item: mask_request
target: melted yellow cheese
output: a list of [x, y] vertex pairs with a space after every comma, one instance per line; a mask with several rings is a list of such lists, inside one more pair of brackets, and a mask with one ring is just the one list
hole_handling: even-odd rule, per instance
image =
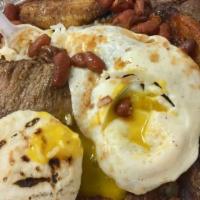
[[113, 200], [122, 200], [125, 194], [125, 191], [121, 190], [115, 183], [112, 179], [105, 175], [99, 167], [97, 162], [96, 160], [95, 151], [95, 147], [93, 143], [88, 139], [87, 139], [83, 136], [81, 136], [82, 143], [84, 148], [83, 167], [82, 181], [80, 191], [80, 195], [88, 197], [100, 196], [109, 198]]
[[41, 118], [45, 118], [48, 122], [44, 124], [46, 125], [41, 125], [40, 130], [36, 135], [32, 136], [32, 137], [29, 142], [29, 147], [27, 151], [27, 156], [32, 160], [36, 162], [44, 164], [46, 163], [51, 159], [55, 157], [60, 159], [62, 160], [66, 159], [70, 157], [76, 157], [82, 155], [83, 151], [81, 146], [81, 142], [78, 135], [73, 132], [66, 126], [65, 126], [55, 119], [51, 117], [52, 116], [46, 113], [42, 113], [38, 116]]

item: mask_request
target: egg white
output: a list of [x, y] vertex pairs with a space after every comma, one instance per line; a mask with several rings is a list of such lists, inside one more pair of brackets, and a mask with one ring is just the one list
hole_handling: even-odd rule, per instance
[[[27, 156], [27, 149], [30, 148], [29, 145], [31, 139], [35, 134], [36, 131], [40, 128], [41, 130], [46, 126], [50, 125], [52, 122], [61, 123], [50, 114], [46, 114], [47, 117], [42, 117], [39, 112], [29, 111], [18, 111], [8, 115], [0, 120], [0, 141], [5, 141], [6, 143], [0, 147], [0, 153], [0, 200], [12, 200], [16, 199], [25, 200], [29, 199], [38, 200], [75, 200], [80, 186], [82, 170], [82, 155], [76, 158], [72, 157], [72, 162], [70, 163], [64, 160], [60, 160], [60, 166], [54, 170], [57, 175], [57, 182], [53, 184], [51, 179], [52, 177], [52, 168], [48, 163], [44, 164], [33, 161], [29, 157], [29, 161], [24, 161], [22, 156]], [[21, 187], [15, 183], [18, 181], [27, 179], [28, 178], [49, 178], [49, 181], [41, 182], [33, 186], [25, 187]], [[25, 127], [26, 124], [36, 118], [40, 119], [38, 123], [31, 127]]]
[[[97, 158], [100, 166], [107, 175], [113, 178], [120, 187], [127, 191], [137, 194], [143, 194], [165, 183], [174, 181], [194, 163], [198, 155], [200, 124], [199, 116], [200, 110], [200, 74], [199, 67], [195, 64], [193, 60], [176, 47], [172, 45], [164, 38], [157, 36], [150, 37], [136, 34], [118, 27], [104, 26], [98, 26], [68, 29], [66, 36], [66, 42], [63, 46], [68, 50], [71, 55], [84, 51], [93, 51], [105, 61], [107, 68], [102, 75], [98, 77], [88, 70], [82, 69], [74, 68], [69, 82], [72, 96], [72, 101], [73, 111], [78, 124], [85, 135], [93, 140], [96, 146]], [[151, 116], [145, 136], [146, 141], [151, 147], [149, 151], [145, 151], [145, 149], [127, 138], [127, 134], [126, 123], [123, 123], [120, 119], [116, 119], [108, 125], [105, 130], [102, 129], [103, 123], [97, 124], [91, 128], [91, 121], [95, 118], [95, 114], [99, 112], [98, 103], [100, 99], [106, 96], [111, 96], [114, 89], [122, 79], [123, 75], [134, 74], [137, 79], [152, 91], [153, 82], [163, 83], [163, 89], [175, 106], [173, 106], [163, 98], [158, 97], [162, 104], [169, 106], [169, 112], [159, 112], [153, 111]], [[104, 42], [100, 41], [93, 47], [88, 43], [87, 39], [88, 35], [94, 40], [100, 36], [104, 38]], [[133, 81], [130, 85], [133, 87], [137, 84]]]

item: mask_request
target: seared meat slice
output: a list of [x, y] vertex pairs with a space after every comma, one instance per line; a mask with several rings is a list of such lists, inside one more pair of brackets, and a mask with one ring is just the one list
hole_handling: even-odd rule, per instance
[[49, 64], [41, 60], [30, 60], [12, 61], [10, 62], [2, 60], [0, 62], [0, 100], [0, 118], [14, 111], [19, 110], [23, 110], [28, 109], [36, 111], [46, 111], [58, 118], [62, 121], [64, 121], [64, 117], [66, 113], [71, 113], [71, 103], [69, 90], [67, 85], [60, 89], [51, 87], [52, 76], [54, 68], [54, 65], [49, 63]]
[[25, 23], [30, 23], [39, 27], [44, 28], [48, 28], [52, 25], [54, 25], [58, 23], [62, 23], [67, 27], [71, 26], [72, 25], [83, 25], [92, 22], [99, 17], [100, 17], [104, 14], [104, 10], [100, 7], [96, 1], [97, 0], [35, 0], [28, 2], [21, 5], [20, 10], [20, 20]]

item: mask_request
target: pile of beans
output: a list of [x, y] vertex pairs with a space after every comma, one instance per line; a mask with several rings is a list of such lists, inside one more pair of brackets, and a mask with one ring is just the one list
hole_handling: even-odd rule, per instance
[[159, 35], [164, 37], [179, 47], [189, 55], [193, 57], [197, 45], [195, 41], [190, 39], [191, 40], [181, 40], [175, 43], [174, 40], [175, 33], [172, 32], [170, 25], [167, 19], [163, 17], [163, 13], [156, 12], [152, 9], [151, 4], [149, 0], [96, 0], [103, 9], [105, 9], [113, 14], [112, 24], [114, 25], [123, 27], [138, 33], [150, 35]]
[[[177, 43], [173, 42], [174, 38], [169, 24], [163, 17], [158, 14], [154, 13], [149, 0], [96, 0], [102, 8], [113, 13], [113, 17], [112, 22], [113, 25], [121, 26], [125, 28], [129, 29], [137, 33], [145, 34], [150, 35], [156, 35], [154, 34], [160, 35], [166, 38], [184, 51], [192, 57], [194, 57], [196, 47], [197, 47], [195, 40], [182, 40]], [[5, 6], [4, 13], [11, 22], [16, 25], [21, 24], [19, 16], [20, 11], [18, 6], [10, 3]], [[0, 34], [0, 39], [2, 37]]]
[[51, 39], [48, 35], [44, 34], [43, 34], [37, 38], [34, 42], [29, 45], [28, 52], [28, 56], [32, 58], [35, 58], [41, 55], [41, 51], [42, 52], [44, 59], [49, 62], [49, 61], [54, 63], [55, 67], [52, 82], [52, 86], [57, 87], [63, 87], [66, 83], [69, 77], [71, 66], [74, 66], [82, 68], [86, 68], [96, 73], [100, 74], [106, 67], [106, 66], [103, 60], [92, 52], [85, 52], [79, 53], [75, 55], [70, 58], [66, 50], [50, 46], [51, 40]]
[[114, 15], [112, 22], [113, 25], [117, 25], [131, 30], [137, 33], [140, 33], [149, 35], [158, 34], [170, 39], [171, 32], [170, 27], [167, 22], [162, 22], [162, 20], [160, 16], [156, 14], [153, 13], [149, 0], [97, 0], [100, 6], [112, 12]]

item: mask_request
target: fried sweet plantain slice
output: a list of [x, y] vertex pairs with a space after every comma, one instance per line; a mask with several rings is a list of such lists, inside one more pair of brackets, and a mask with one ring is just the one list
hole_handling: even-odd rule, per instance
[[41, 28], [48, 28], [52, 25], [59, 23], [63, 23], [66, 27], [68, 27], [72, 25], [82, 25], [87, 24], [92, 22], [99, 17], [100, 17], [106, 12], [99, 5], [96, 1], [97, 0], [33, 0], [22, 4], [20, 7], [20, 20], [24, 23], [30, 23], [37, 26]]
[[192, 17], [180, 14], [175, 14], [177, 15], [172, 16], [170, 20], [170, 24], [174, 33], [178, 39], [178, 40], [193, 39], [196, 41], [198, 47], [197, 48], [194, 56], [194, 60], [200, 65], [200, 23], [192, 18]]

